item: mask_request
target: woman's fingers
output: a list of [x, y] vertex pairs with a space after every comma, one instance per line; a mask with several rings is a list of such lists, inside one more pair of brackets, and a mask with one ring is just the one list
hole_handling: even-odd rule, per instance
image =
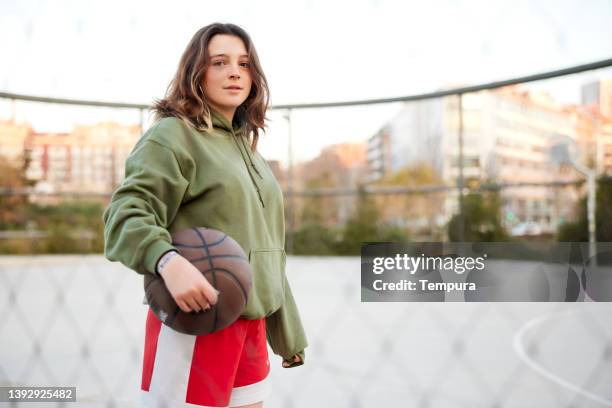
[[[208, 303], [204, 301], [201, 303], [194, 299], [196, 298], [192, 298], [190, 299], [185, 299], [177, 301], [177, 304], [182, 311], [187, 313], [194, 312], [199, 312], [208, 310], [210, 307]], [[204, 304], [204, 306], [201, 305]]]
[[191, 312], [191, 308], [187, 305], [187, 303], [181, 300], [179, 300], [178, 299], [177, 304], [182, 311], [186, 313], [187, 313]]
[[204, 306], [203, 308], [195, 297], [190, 297], [185, 300], [192, 310], [192, 311], [199, 312], [204, 309]]
[[301, 361], [299, 355], [295, 355], [292, 362], [286, 361], [284, 360], [282, 364], [283, 367], [286, 368], [290, 366], [295, 362], [296, 363]]
[[210, 304], [206, 297], [202, 292], [203, 291], [196, 291], [193, 296], [193, 301], [197, 304], [198, 308], [197, 307], [196, 311], [204, 311], [209, 309], [210, 308]]
[[218, 301], [218, 292], [198, 269], [186, 259], [181, 256], [174, 256], [166, 265], [162, 271], [164, 282], [180, 309], [187, 313], [194, 311], [199, 312], [207, 310]]
[[201, 291], [205, 297], [205, 300], [212, 305], [213, 305], [217, 304], [218, 300], [218, 293], [219, 293], [208, 281], [203, 275], [201, 275], [203, 280], [201, 288]]

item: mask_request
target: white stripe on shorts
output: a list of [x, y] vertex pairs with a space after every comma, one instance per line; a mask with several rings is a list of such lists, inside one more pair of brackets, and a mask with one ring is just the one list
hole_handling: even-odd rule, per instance
[[232, 407], [253, 404], [265, 400], [270, 394], [271, 389], [270, 374], [269, 374], [262, 381], [252, 384], [240, 387], [233, 387], [229, 405]]
[[143, 407], [153, 407], [157, 408], [186, 406], [198, 407], [198, 405], [185, 403], [194, 347], [196, 336], [184, 334], [173, 330], [162, 324], [160, 330], [149, 392], [143, 392]]

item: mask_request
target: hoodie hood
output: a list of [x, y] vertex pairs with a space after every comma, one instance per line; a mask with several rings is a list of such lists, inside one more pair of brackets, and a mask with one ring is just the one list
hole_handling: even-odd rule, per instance
[[235, 134], [244, 134], [246, 130], [246, 123], [238, 123], [230, 124], [227, 118], [215, 110], [211, 109], [211, 117], [213, 128]]
[[246, 132], [246, 123], [230, 124], [229, 120], [217, 111], [211, 109], [211, 116], [213, 128], [219, 130], [227, 132], [234, 141], [238, 149], [249, 174], [252, 183], [257, 192], [261, 204], [265, 209], [265, 204], [263, 200], [259, 185], [256, 180], [257, 177], [261, 179], [263, 178], [259, 170], [253, 160], [253, 156]]

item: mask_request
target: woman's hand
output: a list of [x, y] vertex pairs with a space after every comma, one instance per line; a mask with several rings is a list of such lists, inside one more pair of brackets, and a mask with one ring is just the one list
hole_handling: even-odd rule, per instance
[[301, 362], [299, 355], [295, 354], [292, 360], [283, 360], [282, 365], [285, 369], [286, 368], [290, 367], [293, 363], [297, 363]]
[[183, 257], [179, 255], [171, 258], [160, 273], [170, 293], [181, 310], [188, 313], [194, 311], [198, 312], [209, 309], [211, 304], [213, 305], [217, 303], [219, 293], [208, 281], [199, 270]]

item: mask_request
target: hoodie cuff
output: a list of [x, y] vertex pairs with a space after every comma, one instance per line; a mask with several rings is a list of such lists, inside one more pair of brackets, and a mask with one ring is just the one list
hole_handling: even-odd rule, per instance
[[287, 368], [291, 368], [299, 366], [304, 364], [305, 362], [305, 350], [299, 351], [301, 352], [296, 353], [300, 358], [301, 361], [297, 363], [293, 361], [294, 356], [286, 359], [284, 357], [283, 360], [284, 361], [291, 363]]
[[144, 261], [144, 265], [146, 272], [154, 274], [156, 273], [156, 267], [159, 260], [166, 252], [173, 250], [178, 252], [179, 251], [175, 248], [168, 242], [164, 240], [157, 240], [152, 243], [148, 248], [146, 252]]

